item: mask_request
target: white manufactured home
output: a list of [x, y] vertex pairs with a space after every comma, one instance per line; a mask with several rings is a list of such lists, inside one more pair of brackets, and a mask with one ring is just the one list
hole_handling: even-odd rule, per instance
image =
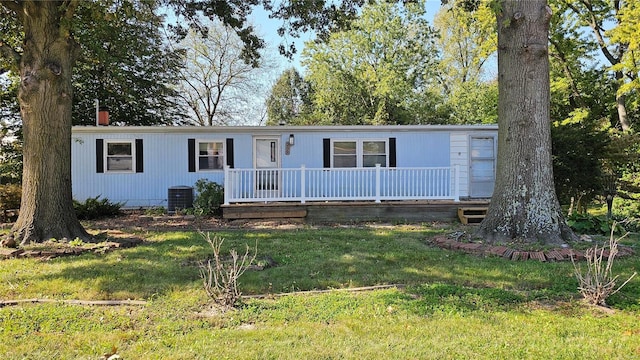
[[81, 201], [96, 196], [123, 203], [129, 208], [146, 207], [172, 207], [172, 189], [189, 189], [198, 180], [203, 178], [223, 185], [225, 189], [225, 204], [280, 202], [301, 203], [343, 201], [368, 201], [375, 202], [414, 200], [444, 200], [455, 201], [490, 198], [494, 187], [497, 135], [497, 125], [456, 126], [452, 125], [426, 125], [400, 126], [305, 126], [173, 127], [85, 126], [72, 128], [72, 185], [74, 198]]

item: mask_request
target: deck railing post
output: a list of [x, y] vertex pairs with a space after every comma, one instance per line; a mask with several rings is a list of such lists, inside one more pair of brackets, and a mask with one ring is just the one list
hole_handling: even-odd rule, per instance
[[454, 181], [454, 199], [455, 203], [460, 201], [460, 196], [459, 192], [460, 188], [460, 175], [459, 166], [460, 165], [456, 164], [453, 169]]
[[380, 198], [381, 186], [380, 184], [381, 180], [381, 166], [380, 164], [376, 164], [376, 177], [375, 184], [376, 188], [375, 199], [376, 204], [381, 202]]
[[230, 166], [226, 165], [224, 167], [224, 181], [223, 179], [224, 185], [224, 193], [223, 191], [224, 197], [224, 205], [229, 205], [229, 201], [230, 193], [233, 191], [230, 178], [229, 167]]
[[304, 164], [301, 167], [301, 172], [300, 176], [301, 182], [301, 187], [300, 191], [301, 195], [301, 203], [305, 204], [305, 198], [306, 194], [305, 193], [306, 183], [306, 178], [305, 174], [306, 172], [306, 168]]

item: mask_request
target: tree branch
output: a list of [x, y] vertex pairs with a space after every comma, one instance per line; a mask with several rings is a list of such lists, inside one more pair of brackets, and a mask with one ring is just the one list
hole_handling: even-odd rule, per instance
[[[583, 5], [587, 13], [586, 15], [589, 19], [585, 19], [588, 24], [588, 26], [592, 29], [597, 42], [603, 54], [612, 65], [619, 63], [620, 59], [615, 57], [609, 50], [604, 39], [603, 35], [603, 31], [602, 24], [598, 20], [594, 10], [590, 3], [584, 1], [580, 1]], [[579, 17], [583, 17], [583, 11], [567, 1], [565, 3], [569, 9], [570, 9]]]
[[586, 105], [581, 94], [577, 87], [575, 79], [573, 75], [569, 66], [569, 62], [566, 57], [564, 52], [561, 49], [559, 43], [552, 38], [548, 40], [556, 52], [556, 58], [560, 61], [562, 69], [569, 81], [570, 87], [574, 97], [576, 101], [580, 107], [585, 107]]
[[7, 44], [1, 41], [0, 42], [0, 56], [1, 56], [11, 61], [13, 65], [18, 66], [19, 66], [21, 59], [21, 54], [17, 52], [17, 51]]

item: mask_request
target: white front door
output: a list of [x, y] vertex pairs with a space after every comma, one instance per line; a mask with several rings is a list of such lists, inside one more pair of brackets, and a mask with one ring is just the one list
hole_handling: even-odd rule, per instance
[[472, 136], [470, 139], [470, 197], [475, 198], [491, 198], [495, 183], [495, 173], [496, 155], [495, 136]]
[[280, 196], [280, 178], [279, 173], [276, 169], [280, 168], [280, 137], [261, 137], [259, 138], [254, 138], [254, 167], [256, 170], [256, 176], [254, 182], [255, 186], [256, 196], [260, 198], [275, 198]]

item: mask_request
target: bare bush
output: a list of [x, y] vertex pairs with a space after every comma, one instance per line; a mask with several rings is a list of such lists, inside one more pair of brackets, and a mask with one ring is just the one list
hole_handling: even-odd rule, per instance
[[252, 257], [250, 254], [250, 249], [247, 244], [244, 256], [240, 256], [235, 249], [230, 249], [230, 256], [227, 260], [221, 257], [220, 252], [224, 239], [220, 237], [201, 232], [200, 233], [210, 246], [213, 252], [213, 258], [199, 263], [200, 275], [203, 280], [204, 287], [209, 297], [213, 299], [215, 303], [226, 309], [232, 308], [237, 304], [241, 297], [241, 293], [238, 287], [238, 280], [251, 265], [255, 261], [257, 254], [257, 242]]
[[575, 262], [573, 256], [571, 257], [574, 268], [574, 273], [579, 283], [578, 289], [586, 301], [590, 304], [595, 305], [606, 306], [606, 299], [610, 296], [616, 293], [626, 285], [637, 273], [635, 272], [621, 285], [616, 288], [616, 282], [620, 275], [613, 275], [612, 270], [614, 259], [618, 252], [618, 243], [625, 235], [616, 239], [614, 236], [615, 223], [610, 234], [608, 255], [606, 258], [606, 263], [603, 263], [604, 254], [606, 253], [604, 244], [602, 247], [595, 246], [589, 249], [585, 253], [587, 265], [586, 271], [583, 275], [582, 269]]

